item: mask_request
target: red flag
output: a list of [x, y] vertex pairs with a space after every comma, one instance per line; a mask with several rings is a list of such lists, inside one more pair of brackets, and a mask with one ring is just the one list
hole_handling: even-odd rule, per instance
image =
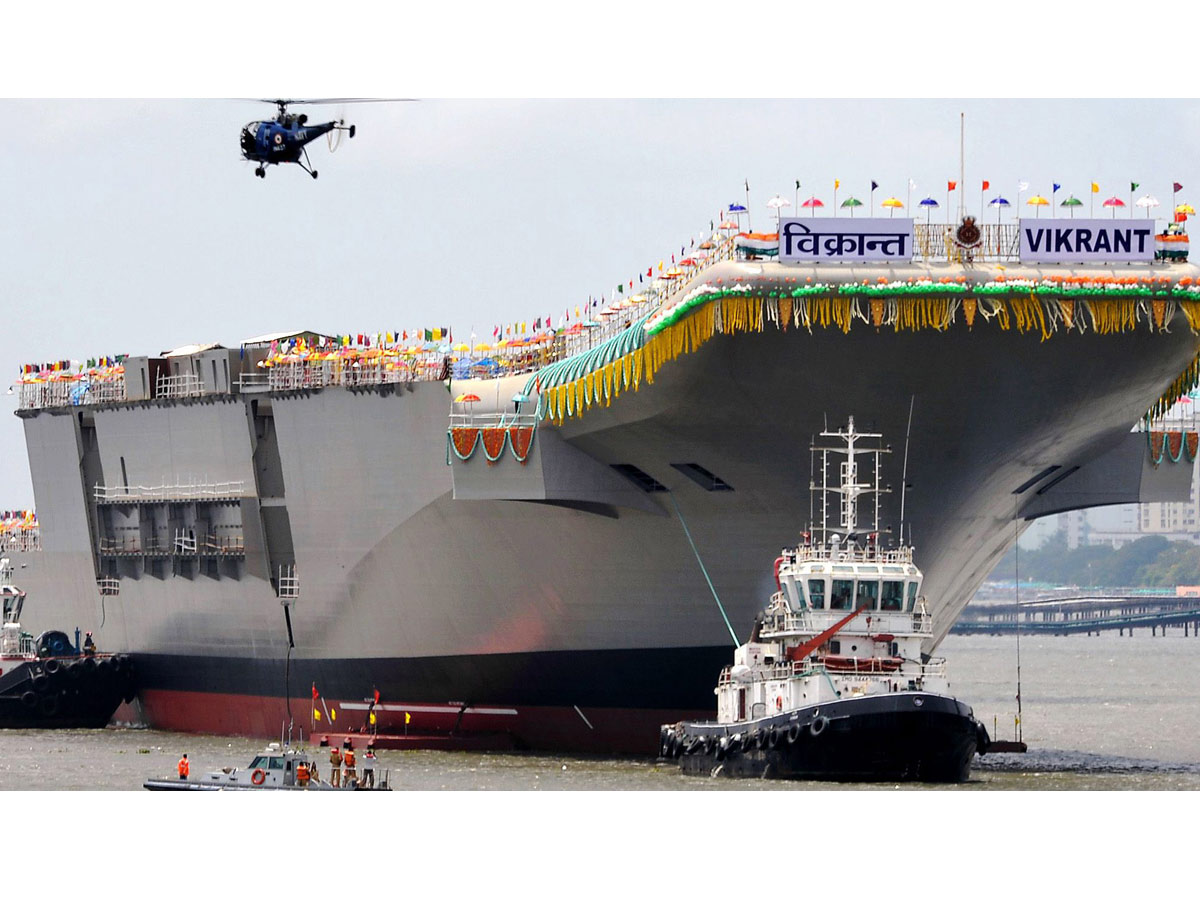
[[982, 190], [985, 191], [990, 188], [990, 183], [987, 179], [982, 182]]
[[947, 190], [951, 191], [956, 190], [957, 182], [953, 181], [948, 181], [948, 186]]
[[312, 698], [314, 701], [319, 699], [319, 694], [315, 686], [315, 683], [313, 683], [312, 688]]
[[1177, 182], [1173, 182], [1173, 192], [1177, 192], [1183, 189], [1183, 185]]
[[374, 703], [378, 704], [380, 697], [380, 693], [378, 689], [374, 689]]

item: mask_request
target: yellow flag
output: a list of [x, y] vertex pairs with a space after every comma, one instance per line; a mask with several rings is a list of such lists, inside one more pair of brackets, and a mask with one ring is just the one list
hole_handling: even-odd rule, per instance
[[331, 710], [329, 714], [331, 721], [336, 721], [336, 708], [332, 710]]
[[371, 725], [376, 725], [376, 713], [372, 712], [369, 717], [369, 721]]
[[1092, 182], [1091, 185], [1091, 191], [1094, 193], [1098, 193], [1100, 190], [1098, 183]]
[[660, 261], [657, 267], [659, 271], [663, 270], [664, 265], [663, 261]]
[[411, 717], [410, 713], [406, 712], [405, 715], [405, 724], [408, 725], [411, 721]]
[[839, 188], [840, 188], [840, 180], [836, 179], [834, 184], [835, 190]]
[[315, 721], [321, 721], [321, 712], [317, 708], [313, 710], [314, 716]]

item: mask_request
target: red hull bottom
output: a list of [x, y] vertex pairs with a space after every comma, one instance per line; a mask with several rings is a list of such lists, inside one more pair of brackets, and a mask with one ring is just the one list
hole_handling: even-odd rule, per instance
[[[713, 710], [544, 707], [520, 707], [491, 704], [472, 707], [448, 704], [384, 702], [375, 707], [375, 731], [380, 735], [380, 746], [419, 749], [495, 749], [506, 746], [518, 749], [596, 753], [630, 753], [656, 755], [663, 723], [714, 717]], [[268, 738], [276, 737], [290, 717], [285, 699], [277, 697], [145, 689], [140, 692], [141, 722], [128, 722], [171, 731]], [[308, 701], [292, 699], [291, 719], [308, 734], [365, 735], [371, 728], [367, 701], [333, 701], [323, 697], [314, 707], [320, 718], [316, 719]]]

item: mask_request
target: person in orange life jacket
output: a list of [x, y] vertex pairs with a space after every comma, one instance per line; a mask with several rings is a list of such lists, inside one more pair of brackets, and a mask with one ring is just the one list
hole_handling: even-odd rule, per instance
[[177, 767], [180, 780], [187, 780], [190, 770], [190, 766], [186, 752], [180, 760]]
[[335, 746], [330, 747], [330, 761], [331, 767], [330, 784], [335, 787], [340, 786], [340, 769], [342, 760], [340, 750]]
[[302, 761], [297, 765], [296, 774], [296, 785], [307, 788], [309, 784], [310, 778], [309, 768], [306, 763]]
[[343, 763], [345, 767], [344, 784], [349, 785], [356, 783], [357, 779], [356, 768], [356, 760], [352, 742], [350, 739], [346, 739], [342, 753]]

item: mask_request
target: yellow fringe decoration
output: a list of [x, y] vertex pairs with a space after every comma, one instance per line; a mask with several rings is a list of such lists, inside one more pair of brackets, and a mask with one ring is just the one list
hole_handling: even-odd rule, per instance
[[[727, 296], [705, 305], [646, 340], [644, 346], [572, 382], [546, 389], [547, 417], [561, 426], [567, 417], [579, 416], [594, 403], [607, 405], [624, 390], [638, 391], [642, 383], [652, 384], [660, 367], [700, 348], [716, 334], [762, 333], [768, 317], [786, 332], [789, 321], [805, 327], [837, 328], [848, 334], [855, 316], [869, 323], [890, 325], [897, 331], [948, 330], [960, 302], [970, 328], [977, 312], [1006, 331], [1015, 326], [1018, 333], [1039, 333], [1043, 342], [1049, 339], [1062, 323], [1068, 329], [1087, 330], [1079, 306], [1085, 309], [1096, 333], [1104, 335], [1135, 330], [1140, 315], [1155, 327], [1152, 307], [1133, 297], [1096, 298], [1073, 300], [1053, 298], [1043, 301], [1035, 292], [1026, 297], [999, 299], [968, 297], [909, 297], [887, 301], [882, 311], [873, 300], [867, 317], [850, 297], [765, 298], [754, 296]], [[1200, 353], [1154, 405], [1151, 415], [1159, 415], [1200, 382]], [[1200, 300], [1180, 299], [1176, 301], [1193, 333], [1200, 333]]]

